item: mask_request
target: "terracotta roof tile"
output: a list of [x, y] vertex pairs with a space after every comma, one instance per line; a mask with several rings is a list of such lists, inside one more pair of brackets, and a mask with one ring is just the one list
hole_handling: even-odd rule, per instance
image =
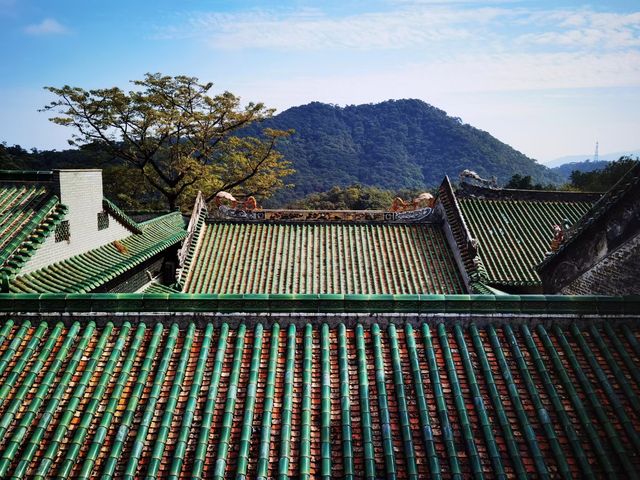
[[35, 317], [31, 321], [5, 319], [0, 332], [0, 476], [129, 478], [147, 476], [268, 478], [284, 474], [301, 477], [381, 477], [408, 478], [468, 476], [504, 477], [520, 476], [630, 477], [640, 468], [638, 346], [636, 323], [562, 321], [475, 324], [444, 323], [398, 326], [326, 324], [256, 326], [185, 322], [171, 325], [129, 323], [126, 318], [97, 327], [93, 322], [47, 323]]

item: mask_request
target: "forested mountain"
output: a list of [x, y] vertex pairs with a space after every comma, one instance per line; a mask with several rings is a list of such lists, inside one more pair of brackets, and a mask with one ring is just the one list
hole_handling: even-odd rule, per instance
[[[263, 127], [296, 131], [291, 137], [282, 139], [277, 147], [297, 172], [284, 180], [293, 188], [282, 190], [264, 206], [283, 206], [314, 192], [326, 192], [337, 186], [344, 187], [356, 184], [376, 187], [395, 192], [405, 189], [420, 191], [438, 186], [445, 174], [456, 180], [461, 170], [470, 169], [487, 178], [495, 175], [502, 186], [514, 175], [530, 176], [533, 184], [558, 183], [564, 179], [557, 173], [541, 165], [483, 131], [473, 127], [420, 100], [392, 100], [381, 103], [342, 107], [315, 102], [287, 110], [257, 125], [245, 128], [241, 135], [257, 135]], [[18, 147], [10, 147], [0, 145], [0, 168], [48, 169], [53, 168], [105, 168], [106, 192], [126, 208], [135, 209], [151, 208], [162, 202], [150, 191], [132, 193], [130, 178], [141, 189], [143, 182], [118, 161], [89, 147], [78, 150], [27, 152]]]
[[[313, 192], [325, 191], [337, 185], [342, 186], [358, 183], [390, 189], [433, 187], [439, 183], [445, 174], [455, 178], [464, 169], [474, 170], [484, 177], [496, 176], [500, 184], [504, 184], [515, 174], [530, 175], [535, 183], [554, 183], [560, 181], [560, 176], [483, 131], [475, 128], [422, 101], [410, 99], [343, 107], [315, 102], [305, 105], [291, 108], [264, 122], [262, 126], [280, 129], [294, 129], [295, 133], [279, 145], [279, 150], [292, 162], [296, 172], [287, 182], [295, 185], [293, 189], [278, 195], [280, 201], [286, 201]], [[249, 128], [247, 134], [255, 134]]]
[[586, 160], [586, 161], [566, 163], [550, 169], [555, 172], [565, 181], [569, 180], [571, 175], [575, 171], [584, 172], [591, 172], [597, 170], [601, 170], [611, 163], [605, 160], [595, 161]]

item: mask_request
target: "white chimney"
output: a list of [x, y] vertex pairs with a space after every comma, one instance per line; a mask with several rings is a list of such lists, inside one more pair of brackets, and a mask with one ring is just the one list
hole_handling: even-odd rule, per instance
[[109, 215], [107, 221], [99, 228], [98, 214], [102, 213], [104, 208], [103, 199], [102, 171], [98, 169], [53, 170], [53, 192], [68, 209], [63, 221], [55, 228], [61, 230], [61, 236], [52, 233], [21, 270], [21, 274], [25, 274], [46, 266], [99, 247], [117, 240], [123, 239], [132, 234], [128, 228], [117, 221], [113, 216]]
[[64, 170], [54, 170], [53, 182], [55, 191], [59, 198], [61, 203], [68, 207], [68, 213], [65, 218], [69, 220], [69, 224], [72, 242], [79, 240], [88, 235], [94, 236], [96, 232], [96, 222], [97, 214], [103, 210], [103, 198], [102, 169], [66, 169]]

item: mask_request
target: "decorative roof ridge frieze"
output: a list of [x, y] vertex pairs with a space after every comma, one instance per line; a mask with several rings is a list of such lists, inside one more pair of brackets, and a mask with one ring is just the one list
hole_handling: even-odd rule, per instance
[[299, 223], [312, 223], [316, 224], [325, 223], [339, 224], [368, 223], [386, 223], [395, 224], [418, 223], [439, 223], [441, 220], [433, 208], [429, 207], [398, 212], [381, 210], [309, 210], [287, 209], [267, 209], [251, 210], [235, 209], [221, 204], [215, 213], [207, 218], [207, 222], [218, 222], [228, 220], [239, 222]]

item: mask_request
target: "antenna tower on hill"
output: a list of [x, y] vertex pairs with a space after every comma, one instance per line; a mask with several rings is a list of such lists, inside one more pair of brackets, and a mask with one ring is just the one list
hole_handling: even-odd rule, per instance
[[598, 141], [596, 141], [595, 150], [595, 152], [593, 160], [594, 162], [598, 162], [599, 160], [599, 145]]

